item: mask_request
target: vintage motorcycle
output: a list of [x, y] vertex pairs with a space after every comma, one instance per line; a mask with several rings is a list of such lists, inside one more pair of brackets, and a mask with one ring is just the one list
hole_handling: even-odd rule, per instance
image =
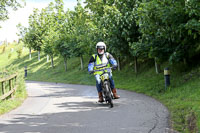
[[106, 68], [98, 70], [94, 70], [93, 72], [100, 71], [104, 72], [100, 75], [102, 89], [103, 91], [103, 98], [105, 102], [109, 104], [112, 109], [113, 105], [114, 107], [113, 102], [114, 97], [110, 87], [109, 72], [113, 67], [110, 67]]

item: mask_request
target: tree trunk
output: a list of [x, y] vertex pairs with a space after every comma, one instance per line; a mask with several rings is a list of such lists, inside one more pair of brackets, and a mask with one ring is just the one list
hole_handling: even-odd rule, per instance
[[47, 62], [49, 62], [49, 55], [47, 55]]
[[67, 71], [67, 58], [65, 56], [64, 59], [65, 71]]
[[118, 70], [119, 72], [121, 70], [120, 65], [120, 57], [117, 57]]
[[53, 55], [51, 55], [51, 65], [53, 69], [54, 67]]
[[40, 51], [38, 51], [38, 61], [40, 61]]
[[135, 72], [137, 75], [138, 71], [138, 66], [137, 57], [135, 55]]
[[153, 59], [155, 60], [155, 66], [156, 74], [160, 73], [161, 69], [160, 71], [160, 65], [161, 64], [157, 63], [157, 58]]
[[80, 56], [81, 66], [81, 70], [83, 70], [83, 58], [84, 57]]
[[31, 48], [29, 48], [29, 59], [33, 58], [31, 56]]

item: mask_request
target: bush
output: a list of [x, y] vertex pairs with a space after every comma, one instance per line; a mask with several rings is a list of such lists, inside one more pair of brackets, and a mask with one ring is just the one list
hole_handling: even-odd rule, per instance
[[18, 59], [20, 59], [20, 58], [22, 54], [22, 48], [20, 48], [22, 47], [18, 48], [16, 52], [17, 52]]
[[10, 54], [9, 52], [8, 59], [10, 59], [12, 55], [11, 52]]
[[24, 73], [22, 69], [20, 70], [16, 67], [12, 65], [13, 66], [11, 66], [7, 68], [0, 68], [0, 77], [5, 77], [9, 75], [13, 75], [12, 74], [17, 72], [18, 74], [16, 82], [17, 88], [16, 92], [15, 93], [13, 98], [5, 100], [0, 101], [0, 115], [10, 111], [11, 110], [21, 105], [26, 98], [27, 96], [26, 90], [25, 88]]
[[5, 44], [4, 46], [3, 44], [2, 53], [3, 54], [5, 52], [6, 48]]

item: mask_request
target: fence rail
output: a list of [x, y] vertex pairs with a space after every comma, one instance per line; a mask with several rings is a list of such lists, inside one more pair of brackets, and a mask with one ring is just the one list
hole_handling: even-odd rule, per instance
[[17, 78], [17, 74], [12, 74], [14, 75], [11, 75], [5, 78], [0, 78], [1, 89], [0, 100], [3, 100], [9, 97], [10, 96], [12, 97], [17, 88], [16, 82]]

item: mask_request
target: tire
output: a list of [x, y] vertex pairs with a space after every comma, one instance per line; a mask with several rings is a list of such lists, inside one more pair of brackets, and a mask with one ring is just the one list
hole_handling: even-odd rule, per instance
[[108, 86], [108, 84], [105, 85], [106, 89], [105, 87], [106, 91], [106, 96], [108, 99], [108, 104], [109, 102], [111, 109], [114, 105], [113, 106], [112, 96], [110, 90]]
[[109, 102], [110, 106], [111, 109], [114, 105], [113, 104], [112, 97]]

